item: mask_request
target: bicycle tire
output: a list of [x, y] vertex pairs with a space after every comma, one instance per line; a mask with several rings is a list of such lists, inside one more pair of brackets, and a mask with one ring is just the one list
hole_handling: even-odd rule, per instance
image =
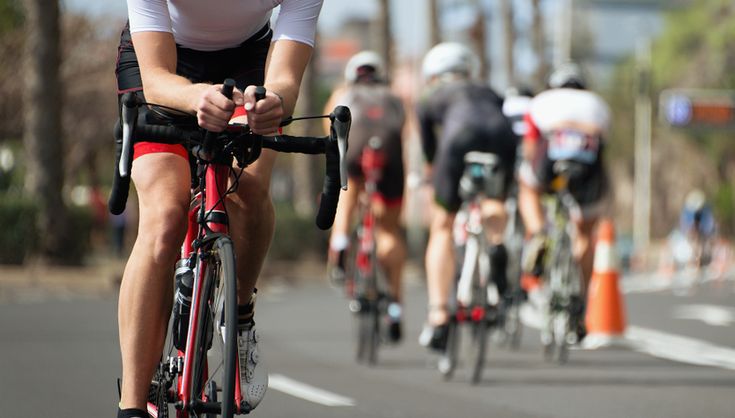
[[[206, 268], [199, 312], [194, 350], [195, 359], [192, 372], [193, 380], [191, 399], [201, 399], [210, 381], [217, 381], [213, 377], [205, 376], [205, 372], [211, 373], [211, 376], [217, 375], [222, 381], [217, 383], [222, 387], [221, 400], [216, 402], [221, 403], [221, 417], [226, 418], [234, 417], [237, 407], [235, 403], [235, 385], [237, 362], [237, 281], [235, 269], [235, 259], [232, 241], [227, 237], [220, 237], [214, 241], [208, 254]], [[224, 328], [222, 338], [217, 339], [221, 365], [217, 367], [209, 366], [207, 354], [214, 345], [214, 330], [215, 326]]]
[[377, 300], [372, 300], [364, 298], [362, 302], [361, 311], [357, 313], [357, 326], [358, 330], [357, 341], [357, 358], [358, 362], [363, 362], [371, 366], [377, 365], [378, 351], [378, 346], [380, 342], [380, 312]]
[[480, 258], [485, 254], [484, 250], [480, 252], [476, 261], [478, 264], [475, 270], [475, 274], [473, 290], [473, 310], [476, 308], [481, 308], [484, 314], [481, 318], [471, 320], [470, 324], [471, 340], [471, 344], [469, 344], [469, 356], [471, 367], [471, 382], [474, 386], [481, 381], [486, 359], [489, 330], [491, 325], [489, 321], [488, 314], [490, 308], [487, 301], [487, 291], [486, 287], [490, 285], [489, 281], [490, 273], [488, 270], [484, 283], [481, 276]]

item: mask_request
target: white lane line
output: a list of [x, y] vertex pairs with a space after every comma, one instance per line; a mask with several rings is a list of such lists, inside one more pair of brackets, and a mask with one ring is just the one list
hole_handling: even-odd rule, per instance
[[689, 305], [682, 305], [675, 308], [673, 312], [673, 317], [679, 319], [699, 320], [708, 325], [715, 326], [721, 326], [726, 327], [735, 324], [735, 309], [729, 307], [705, 304], [691, 304]]
[[[660, 358], [690, 364], [717, 367], [731, 370], [735, 370], [735, 349], [727, 347], [718, 346], [705, 341], [655, 330], [629, 325], [625, 333], [623, 340], [618, 342], [615, 346], [621, 346], [629, 347], [634, 350]], [[539, 329], [542, 322], [540, 314], [529, 304], [523, 304], [521, 311], [521, 318], [526, 326]]]
[[322, 405], [335, 407], [342, 406], [354, 406], [356, 402], [352, 399], [303, 383], [279, 374], [269, 374], [269, 388], [282, 392], [289, 395]]
[[684, 363], [717, 367], [731, 370], [735, 370], [735, 349], [718, 346], [701, 340], [634, 326], [628, 326], [626, 333], [626, 339], [632, 343], [634, 349], [654, 356]]

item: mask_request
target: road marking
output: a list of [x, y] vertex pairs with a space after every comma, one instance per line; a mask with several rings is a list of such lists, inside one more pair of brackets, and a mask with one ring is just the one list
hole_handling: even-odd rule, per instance
[[[626, 330], [622, 345], [643, 353], [656, 357], [689, 364], [717, 367], [731, 370], [735, 370], [735, 349], [715, 345], [705, 341], [636, 326], [629, 325]], [[532, 328], [540, 329], [542, 322], [541, 314], [527, 302], [521, 309], [521, 317], [524, 324]]]
[[335, 407], [342, 406], [354, 406], [356, 402], [352, 399], [303, 383], [279, 374], [269, 374], [269, 388], [282, 392], [289, 395], [322, 405]]
[[701, 340], [630, 325], [626, 332], [626, 337], [637, 351], [642, 352], [658, 357], [691, 364], [718, 367], [735, 371], [735, 349], [718, 346]]
[[722, 306], [702, 304], [694, 304], [690, 305], [682, 305], [675, 308], [673, 313], [673, 317], [679, 319], [699, 320], [711, 326], [722, 326], [726, 327], [735, 324], [735, 309]]

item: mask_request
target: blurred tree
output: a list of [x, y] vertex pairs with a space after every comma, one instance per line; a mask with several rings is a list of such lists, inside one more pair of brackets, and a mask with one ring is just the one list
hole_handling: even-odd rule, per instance
[[390, 6], [390, 0], [380, 0], [380, 9], [378, 21], [379, 30], [380, 34], [379, 39], [379, 52], [385, 62], [386, 72], [386, 78], [390, 80], [393, 67], [392, 52], [392, 45], [393, 41], [391, 31]]
[[439, 19], [439, 0], [429, 0], [429, 48], [441, 42], [442, 41], [440, 24]]
[[532, 12], [532, 28], [531, 41], [533, 50], [537, 61], [535, 70], [533, 76], [534, 89], [539, 91], [545, 87], [545, 79], [549, 71], [549, 63], [546, 54], [545, 34], [544, 21], [541, 9], [541, 0], [531, 0]]
[[57, 0], [23, 0], [26, 21], [25, 58], [25, 67], [23, 73], [24, 96], [24, 124], [23, 141], [26, 154], [26, 169], [25, 186], [29, 195], [39, 203], [38, 227], [41, 232], [39, 247], [40, 255], [43, 261], [54, 264], [62, 264], [65, 260], [65, 248], [70, 237], [69, 216], [62, 194], [62, 188], [64, 184], [63, 159], [64, 155], [61, 138], [61, 117], [60, 48], [59, 5]]
[[0, 35], [3, 35], [8, 32], [16, 29], [21, 26], [23, 19], [23, 9], [20, 0], [0, 0]]
[[[660, 126], [654, 126], [653, 159], [653, 203], [657, 216], [653, 218], [652, 233], [659, 236], [666, 234], [674, 223], [686, 193], [693, 187], [704, 188], [713, 198], [716, 212], [722, 231], [727, 234], [735, 233], [735, 200], [735, 144], [732, 140], [732, 132], [674, 130]], [[692, 0], [689, 7], [668, 12], [665, 31], [652, 45], [652, 95], [655, 100], [663, 89], [674, 88], [735, 89], [735, 4], [730, 0]], [[608, 142], [609, 156], [612, 161], [624, 166], [627, 173], [632, 174], [633, 136], [633, 96], [635, 92], [634, 63], [632, 58], [619, 65], [613, 84], [615, 88], [607, 95], [613, 111], [613, 138]]]
[[0, 103], [0, 142], [8, 138], [19, 138], [22, 132], [21, 114], [20, 97], [23, 84], [18, 82], [18, 63], [22, 61], [23, 53], [23, 43], [24, 33], [22, 25], [23, 21], [23, 8], [20, 0], [0, 0], [0, 54], [3, 58], [4, 65], [0, 65], [0, 89], [3, 93]]
[[471, 2], [476, 12], [474, 24], [470, 27], [469, 34], [473, 44], [474, 44], [474, 50], [478, 55], [480, 63], [480, 74], [482, 80], [489, 80], [490, 76], [491, 66], [488, 57], [488, 50], [487, 45], [489, 45], [486, 14], [484, 10], [482, 2], [479, 0], [472, 0]]
[[501, 12], [503, 21], [504, 39], [504, 56], [505, 69], [507, 80], [507, 84], [511, 86], [515, 85], [514, 50], [516, 35], [514, 21], [513, 0], [502, 0], [501, 5]]

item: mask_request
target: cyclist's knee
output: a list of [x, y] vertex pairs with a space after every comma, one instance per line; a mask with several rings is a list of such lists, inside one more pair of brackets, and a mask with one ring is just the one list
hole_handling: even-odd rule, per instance
[[268, 179], [261, 178], [260, 176], [247, 175], [243, 175], [239, 181], [237, 193], [232, 195], [231, 199], [237, 207], [249, 214], [266, 214], [274, 211], [270, 192], [270, 183]]
[[185, 206], [173, 204], [166, 204], [146, 212], [141, 219], [138, 238], [148, 245], [151, 250], [149, 254], [155, 260], [162, 263], [172, 261], [177, 255], [186, 232], [187, 222], [187, 210]]

